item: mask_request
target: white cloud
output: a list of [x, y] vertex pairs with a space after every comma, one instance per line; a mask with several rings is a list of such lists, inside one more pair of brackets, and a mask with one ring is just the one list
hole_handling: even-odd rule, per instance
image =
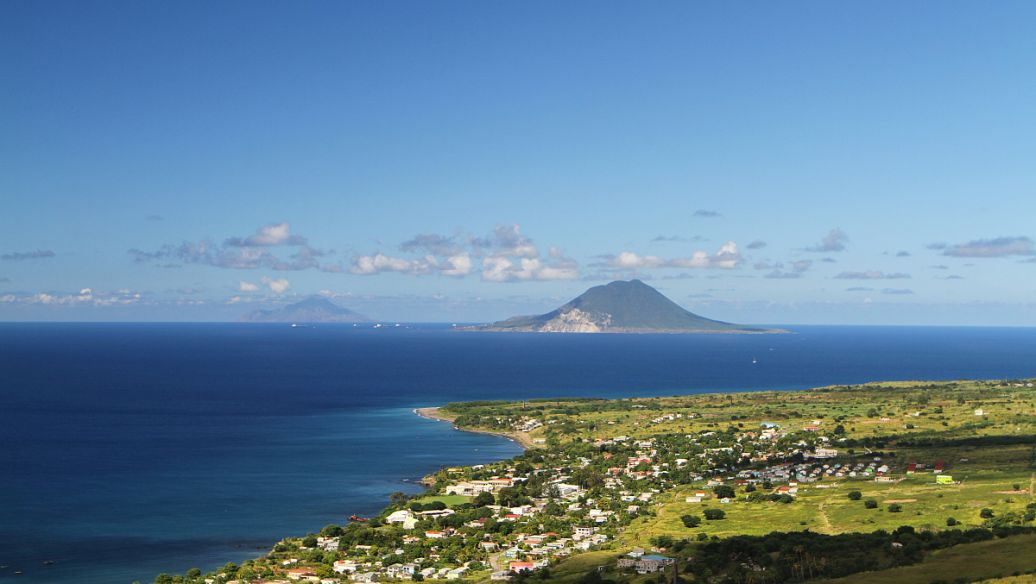
[[34, 294], [21, 296], [10, 294], [4, 295], [4, 302], [11, 303], [50, 305], [54, 306], [87, 305], [102, 307], [107, 306], [127, 305], [139, 303], [144, 298], [140, 292], [124, 289], [108, 292], [100, 292], [96, 293], [90, 288], [82, 288], [76, 293], [39, 292]]
[[291, 235], [291, 231], [290, 224], [286, 222], [271, 224], [259, 227], [254, 234], [245, 238], [233, 237], [226, 240], [225, 244], [229, 246], [259, 247], [266, 246], [291, 245], [305, 245], [305, 239], [301, 237]]
[[245, 281], [240, 281], [238, 287], [239, 291], [248, 293], [255, 292], [259, 290], [259, 286], [253, 283]]
[[358, 275], [374, 275], [384, 273], [397, 273], [411, 275], [438, 274], [451, 277], [464, 277], [481, 270], [482, 280], [494, 282], [529, 281], [572, 279], [579, 277], [578, 264], [557, 247], [549, 247], [548, 258], [542, 258], [538, 247], [522, 233], [519, 224], [499, 225], [486, 237], [454, 235], [419, 234], [399, 245], [401, 251], [427, 251], [423, 257], [405, 257], [391, 256], [381, 252], [354, 256], [349, 271]]
[[482, 270], [482, 278], [487, 281], [498, 282], [529, 281], [569, 280], [579, 278], [579, 271], [573, 264], [561, 263], [553, 265], [546, 264], [537, 258], [519, 258], [514, 260], [498, 256], [492, 256], [483, 259]]
[[722, 245], [716, 253], [711, 255], [704, 251], [694, 251], [690, 257], [666, 259], [654, 255], [640, 256], [634, 252], [624, 251], [614, 256], [605, 256], [606, 262], [601, 267], [619, 270], [630, 270], [664, 268], [699, 268], [732, 269], [738, 267], [743, 259], [735, 242], [729, 241]]
[[373, 255], [359, 256], [354, 257], [350, 272], [359, 275], [374, 275], [385, 272], [394, 272], [412, 275], [421, 275], [430, 273], [439, 263], [434, 256], [429, 255], [419, 259], [407, 259], [389, 256], [379, 252]]
[[468, 275], [472, 271], [473, 263], [469, 254], [465, 252], [447, 258], [445, 264], [440, 271], [443, 275], [460, 277]]
[[273, 279], [268, 277], [263, 277], [261, 281], [265, 285], [275, 294], [283, 294], [290, 286], [290, 282], [284, 278]]

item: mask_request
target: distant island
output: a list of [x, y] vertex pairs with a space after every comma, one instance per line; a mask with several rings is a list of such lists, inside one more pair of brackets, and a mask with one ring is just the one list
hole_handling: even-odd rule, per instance
[[705, 318], [686, 310], [644, 282], [636, 279], [628, 281], [617, 281], [591, 288], [578, 297], [549, 313], [532, 316], [519, 316], [489, 324], [457, 328], [466, 331], [514, 332], [611, 333], [782, 333], [787, 331], [738, 325]]
[[372, 322], [369, 318], [361, 314], [335, 304], [323, 297], [315, 296], [279, 309], [269, 310], [257, 310], [243, 316], [240, 321], [247, 322], [316, 323], [349, 323]]

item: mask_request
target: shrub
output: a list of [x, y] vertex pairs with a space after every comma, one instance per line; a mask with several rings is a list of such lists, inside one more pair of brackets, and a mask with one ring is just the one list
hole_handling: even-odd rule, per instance
[[863, 502], [866, 509], [874, 509], [878, 507], [877, 501], [873, 499], [869, 499]]
[[953, 517], [949, 517], [946, 521], [946, 525], [951, 527], [957, 525], [958, 521], [954, 518]]
[[897, 513], [902, 511], [902, 507], [900, 504], [894, 503], [889, 505], [888, 510], [888, 511], [893, 513]]
[[725, 518], [725, 512], [720, 509], [705, 509], [703, 513], [707, 520], [721, 520]]
[[681, 519], [685, 527], [690, 528], [694, 528], [699, 526], [701, 522], [701, 518], [697, 516], [691, 515], [682, 515]]
[[855, 501], [862, 499], [862, 495], [861, 491], [857, 490], [852, 490], [854, 491], [850, 491], [847, 495], [848, 499]]
[[980, 517], [984, 519], [988, 519], [993, 518], [994, 514], [993, 510], [988, 508], [983, 508], [980, 512]]

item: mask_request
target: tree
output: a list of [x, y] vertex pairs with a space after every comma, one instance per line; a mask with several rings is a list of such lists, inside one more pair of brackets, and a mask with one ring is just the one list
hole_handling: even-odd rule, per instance
[[704, 509], [703, 514], [707, 520], [721, 520], [725, 518], [725, 512], [720, 509]]
[[701, 518], [697, 516], [691, 515], [682, 515], [681, 519], [685, 527], [690, 528], [694, 528], [699, 526], [701, 522]]
[[650, 542], [658, 548], [671, 548], [675, 544], [675, 540], [673, 537], [666, 535], [662, 535], [651, 538]]
[[993, 518], [994, 514], [993, 510], [988, 508], [983, 508], [980, 512], [980, 517], [984, 519], [988, 519]]
[[200, 569], [195, 567], [188, 570], [185, 574], [186, 577], [191, 578], [196, 578], [200, 577], [202, 573]]
[[902, 511], [902, 507], [899, 503], [894, 503], [889, 505], [888, 510], [889, 512], [894, 513], [898, 513]]
[[343, 534], [343, 530], [341, 526], [332, 524], [329, 524], [319, 531], [321, 535], [327, 537], [339, 537]]
[[732, 498], [736, 497], [734, 489], [728, 485], [719, 485], [715, 487], [714, 486], [713, 490], [716, 497], [721, 498]]
[[958, 521], [954, 518], [950, 517], [946, 519], [946, 525], [951, 527], [957, 525]]
[[305, 537], [302, 541], [303, 547], [308, 548], [312, 548], [316, 547], [317, 543], [317, 536], [310, 534]]
[[861, 499], [862, 495], [861, 491], [857, 490], [852, 490], [854, 491], [850, 491], [847, 495], [849, 500], [857, 501]]
[[391, 493], [389, 497], [391, 504], [400, 504], [405, 503], [408, 498], [406, 494], [400, 491], [396, 491]]
[[494, 496], [489, 492], [481, 492], [473, 499], [472, 504], [478, 507], [483, 507], [488, 505], [492, 505], [495, 501]]
[[863, 502], [866, 509], [874, 509], [878, 507], [878, 504], [876, 500], [872, 499], [869, 499]]

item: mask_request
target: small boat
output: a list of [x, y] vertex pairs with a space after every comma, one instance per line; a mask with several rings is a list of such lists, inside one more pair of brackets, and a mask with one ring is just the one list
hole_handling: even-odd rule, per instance
[[752, 362], [754, 364], [758, 363], [757, 362], [757, 359], [753, 357]]
[[354, 514], [349, 517], [349, 520], [353, 522], [367, 522], [370, 520], [367, 518], [361, 517], [357, 515]]

